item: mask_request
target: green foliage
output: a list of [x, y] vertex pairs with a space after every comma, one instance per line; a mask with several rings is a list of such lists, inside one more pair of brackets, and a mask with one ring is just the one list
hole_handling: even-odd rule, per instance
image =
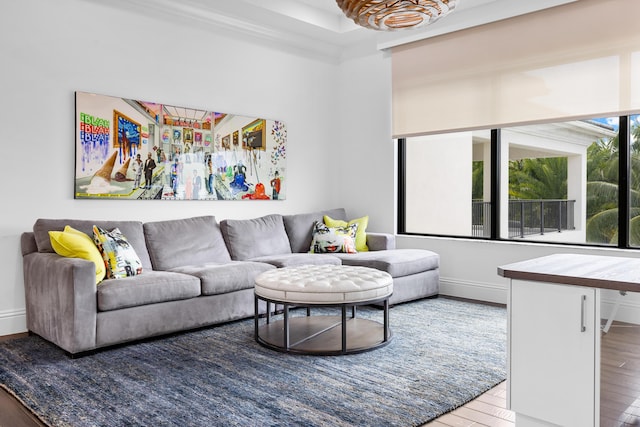
[[618, 208], [602, 211], [597, 213], [587, 220], [586, 233], [586, 240], [591, 243], [606, 244], [616, 244], [617, 240], [618, 224], [617, 226], [618, 216]]
[[618, 184], [618, 161], [619, 157], [618, 148], [618, 137], [608, 140], [600, 140], [596, 141], [589, 146], [587, 150], [587, 181], [603, 181]]
[[568, 163], [566, 157], [557, 157], [555, 158], [528, 158], [509, 162], [509, 198], [526, 200], [537, 199], [567, 199], [567, 168]]
[[640, 208], [632, 208], [631, 211], [631, 217], [629, 229], [629, 234], [630, 232], [629, 239], [630, 245], [636, 247], [640, 246]]
[[[608, 140], [599, 140], [591, 144], [588, 149], [587, 166], [587, 224], [586, 228], [587, 242], [611, 244], [616, 244], [618, 240], [618, 220], [619, 178], [618, 174], [619, 160], [619, 138], [617, 136]], [[640, 143], [640, 127], [634, 125], [631, 130], [632, 140], [630, 163], [630, 210], [629, 237], [631, 246], [640, 246]]]
[[[629, 239], [630, 245], [636, 247], [640, 246], [640, 208], [631, 208], [630, 211]], [[618, 232], [616, 228], [616, 232], [613, 235], [609, 242], [610, 244], [615, 245], [618, 240]], [[617, 208], [616, 211], [616, 219], [617, 217]]]
[[587, 219], [588, 219], [599, 213], [612, 209], [616, 209], [618, 205], [618, 184], [616, 183], [601, 181], [587, 181]]
[[483, 200], [484, 182], [484, 161], [472, 161], [472, 200]]

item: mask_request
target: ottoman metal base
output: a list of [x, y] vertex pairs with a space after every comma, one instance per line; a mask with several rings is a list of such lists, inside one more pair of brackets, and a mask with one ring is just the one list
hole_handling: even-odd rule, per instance
[[[357, 353], [371, 350], [388, 344], [392, 336], [389, 326], [389, 296], [382, 299], [357, 303], [335, 304], [317, 304], [307, 305], [295, 304], [295, 307], [302, 307], [307, 309], [307, 316], [290, 316], [290, 303], [268, 299], [255, 295], [255, 339], [259, 344], [274, 350], [290, 353], [316, 355], [340, 355]], [[384, 318], [383, 323], [371, 320], [356, 318], [356, 306], [383, 302], [384, 308], [383, 312]], [[340, 308], [341, 313], [337, 316], [320, 315], [316, 316], [311, 315], [311, 308], [330, 307]], [[258, 306], [259, 300], [264, 300], [267, 304], [266, 324], [259, 325]], [[272, 321], [270, 316], [271, 310], [271, 304], [283, 305], [283, 319]], [[348, 308], [351, 313], [347, 316]]]

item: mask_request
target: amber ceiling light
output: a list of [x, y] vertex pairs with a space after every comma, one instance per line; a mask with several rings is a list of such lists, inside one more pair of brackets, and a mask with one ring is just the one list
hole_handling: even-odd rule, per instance
[[336, 0], [337, 4], [348, 18], [352, 19], [358, 25], [376, 30], [385, 30], [389, 31], [405, 29], [416, 28], [432, 23], [451, 12], [455, 7], [459, 0]]

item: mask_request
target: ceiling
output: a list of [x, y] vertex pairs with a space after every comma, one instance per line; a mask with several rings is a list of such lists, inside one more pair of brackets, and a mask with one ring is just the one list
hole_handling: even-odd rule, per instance
[[197, 25], [210, 31], [228, 34], [233, 31], [235, 37], [247, 38], [284, 49], [334, 62], [338, 62], [347, 57], [410, 42], [504, 19], [572, 2], [579, 0], [462, 0], [452, 13], [432, 24], [420, 29], [391, 32], [380, 32], [359, 27], [344, 16], [334, 0], [112, 0], [106, 4], [101, 0], [84, 0], [90, 2], [137, 11], [146, 15], [187, 22], [191, 26]]

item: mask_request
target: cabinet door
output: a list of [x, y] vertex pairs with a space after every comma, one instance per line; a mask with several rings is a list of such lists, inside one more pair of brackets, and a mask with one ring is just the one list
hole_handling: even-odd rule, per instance
[[514, 412], [550, 423], [568, 427], [574, 426], [578, 427], [595, 426], [599, 417], [598, 387], [599, 373], [599, 293], [597, 289], [574, 286], [512, 280], [509, 305], [509, 377], [510, 407]]

